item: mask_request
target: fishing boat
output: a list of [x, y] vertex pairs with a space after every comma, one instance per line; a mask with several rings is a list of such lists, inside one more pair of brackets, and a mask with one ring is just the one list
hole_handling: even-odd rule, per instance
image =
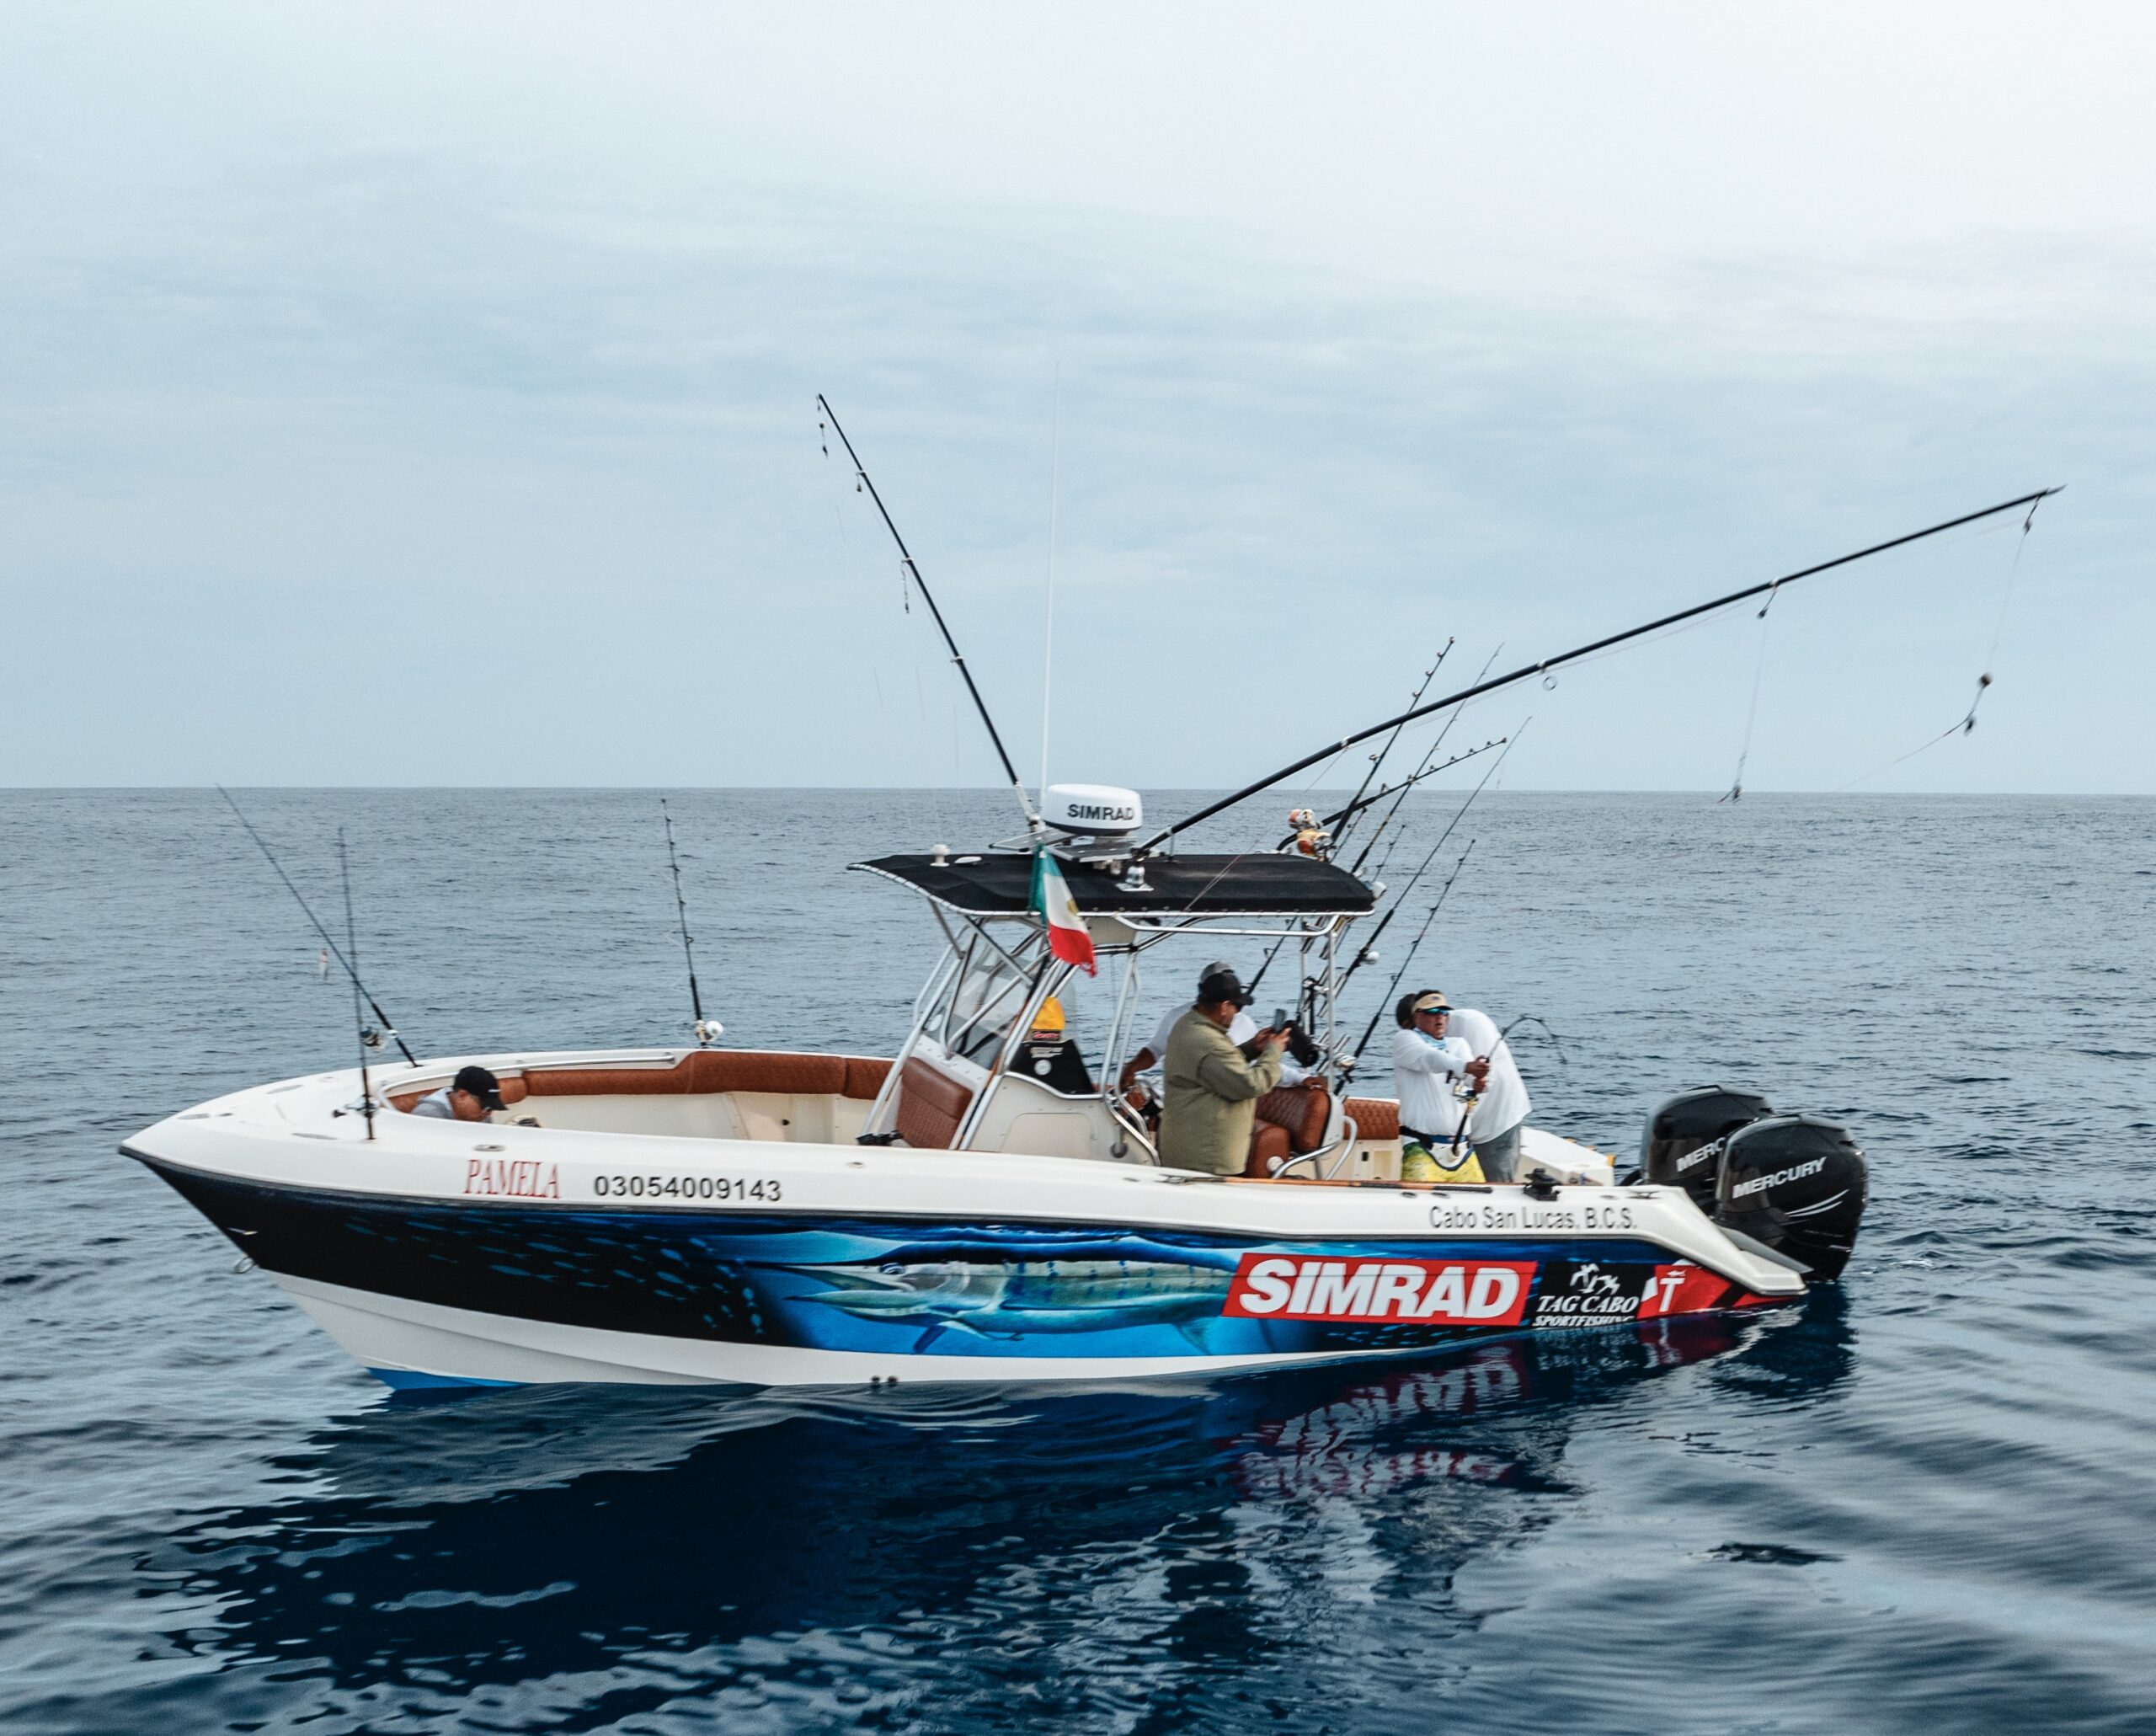
[[[1518, 1180], [1501, 1183], [1404, 1179], [1398, 1103], [1356, 1087], [1363, 1046], [1337, 1020], [1342, 989], [1372, 953], [1349, 936], [1377, 911], [1381, 889], [1339, 858], [1338, 841], [1370, 795], [1324, 819], [1299, 810], [1278, 850], [1231, 855], [1185, 852], [1181, 837], [1205, 820], [1350, 748], [1581, 658], [1882, 551], [2038, 501], [2049, 489], [1740, 590], [1422, 702], [1147, 834], [1137, 792], [1088, 784], [1027, 791], [930, 591], [855, 457], [1017, 794], [1026, 831], [969, 852], [942, 847], [852, 863], [868, 879], [918, 898], [945, 942], [894, 1054], [878, 1055], [723, 1049], [703, 1012], [685, 915], [694, 1046], [417, 1058], [361, 984], [348, 914], [345, 945], [307, 916], [403, 1060], [360, 1065], [236, 1092], [157, 1123], [121, 1146], [179, 1192], [368, 1370], [393, 1386], [582, 1381], [867, 1386], [892, 1382], [1122, 1381], [1413, 1356], [1481, 1341], [1773, 1308], [1838, 1278], [1853, 1247], [1868, 1193], [1866, 1156], [1845, 1129], [1721, 1086], [1682, 1092], [1649, 1117], [1636, 1168], [1550, 1130], [1524, 1130]], [[1142, 967], [1182, 953], [1155, 976], [1179, 1000], [1221, 947], [1263, 945], [1289, 974], [1306, 1074], [1259, 1099], [1243, 1172], [1224, 1176], [1170, 1166], [1126, 1066], [1138, 1053]], [[1105, 971], [1114, 1006], [1085, 1043], [1043, 1026], [1080, 969]], [[473, 1121], [414, 1113], [470, 1065], [494, 1074], [501, 1105]]]
[[[1417, 1354], [1476, 1339], [1774, 1306], [1839, 1269], [1863, 1206], [1863, 1156], [1839, 1130], [1745, 1100], [1662, 1121], [1649, 1153], [1655, 1176], [1620, 1186], [1611, 1157], [1550, 1131], [1527, 1130], [1518, 1184], [1404, 1183], [1396, 1103], [1335, 1090], [1325, 1070], [1261, 1100], [1245, 1173], [1226, 1178], [1164, 1167], [1140, 1098], [1118, 1082], [1137, 1044], [1143, 965], [1179, 951], [1178, 985], [1224, 943], [1273, 943], [1293, 955], [1303, 986], [1298, 1021], [1323, 1056], [1342, 1052], [1333, 1010], [1350, 930], [1375, 907], [1374, 889], [1336, 863], [1299, 854], [1131, 856], [1129, 842], [1080, 811], [1143, 812], [1134, 793], [1051, 791], [1049, 841], [960, 855], [942, 849], [854, 863], [866, 877], [920, 898], [946, 941], [895, 1055], [874, 1056], [698, 1047], [464, 1056], [324, 1073], [237, 1092], [157, 1124], [123, 1146], [193, 1204], [366, 1367], [392, 1386], [600, 1381], [800, 1384], [1125, 1379]], [[1036, 1041], [1042, 1012], [1081, 968], [1037, 895], [1042, 857], [1054, 860], [1115, 1002], [1091, 1053]], [[495, 1075], [504, 1108], [476, 1123], [410, 1113], [473, 1063]]]

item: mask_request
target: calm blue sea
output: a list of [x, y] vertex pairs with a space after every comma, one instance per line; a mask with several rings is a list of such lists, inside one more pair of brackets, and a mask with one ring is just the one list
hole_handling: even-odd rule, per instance
[[[42, 1732], [2156, 1732], [2156, 802], [2099, 799], [1493, 795], [1445, 852], [1478, 841], [1409, 985], [1550, 1022], [1565, 1048], [1519, 1037], [1540, 1123], [1625, 1151], [1660, 1096], [1718, 1080], [1846, 1120], [1873, 1157], [1875, 1201], [1846, 1284], [1761, 1321], [1485, 1350], [1417, 1365], [1072, 1397], [1010, 1391], [778, 1397], [699, 1391], [529, 1390], [415, 1403], [375, 1386], [172, 1194], [113, 1149], [129, 1131], [221, 1091], [347, 1061], [350, 1002], [314, 971], [318, 943], [211, 792], [0, 792], [0, 1730]], [[654, 793], [613, 792], [262, 791], [242, 798], [311, 895], [334, 905], [334, 835], [350, 834], [366, 974], [419, 1053], [680, 1041], [687, 1016]], [[990, 793], [691, 792], [672, 797], [707, 1002], [741, 1044], [889, 1050], [934, 950], [934, 928], [900, 889], [842, 869], [865, 854], [1004, 835], [1011, 818]], [[1433, 799], [1386, 878], [1401, 881], [1451, 806]], [[1279, 820], [1271, 806], [1216, 836], [1247, 846]], [[1360, 985], [1365, 1017], [1399, 952]]]

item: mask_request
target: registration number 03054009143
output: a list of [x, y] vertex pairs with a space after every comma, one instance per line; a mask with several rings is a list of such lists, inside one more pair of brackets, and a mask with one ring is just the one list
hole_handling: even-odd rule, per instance
[[776, 1203], [782, 1199], [782, 1183], [776, 1178], [646, 1174], [600, 1174], [593, 1179], [594, 1194], [600, 1198], [660, 1199]]

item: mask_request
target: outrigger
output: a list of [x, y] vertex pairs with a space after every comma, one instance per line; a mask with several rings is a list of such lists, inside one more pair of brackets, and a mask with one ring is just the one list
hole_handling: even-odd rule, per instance
[[[193, 1204], [366, 1367], [392, 1386], [576, 1381], [797, 1383], [1129, 1380], [1429, 1353], [1463, 1341], [1785, 1304], [1841, 1273], [1865, 1205], [1866, 1159], [1844, 1130], [1717, 1087], [1673, 1098], [1650, 1120], [1639, 1170], [1620, 1181], [1610, 1156], [1541, 1129], [1525, 1132], [1518, 1184], [1402, 1182], [1396, 1104], [1353, 1092], [1352, 1044], [1336, 1020], [1353, 924], [1374, 911], [1378, 890], [1315, 847], [1246, 855], [1180, 854], [1166, 847], [1204, 811], [1147, 837], [1135, 793], [1065, 785], [1026, 801], [1027, 833], [977, 851], [886, 855], [853, 867], [920, 896], [947, 942], [895, 1053], [886, 1056], [731, 1050], [700, 1045], [410, 1060], [339, 1070], [237, 1092], [157, 1123], [122, 1145]], [[1119, 1082], [1137, 1039], [1142, 965], [1179, 948], [1163, 980], [1180, 996], [1221, 945], [1269, 943], [1295, 964], [1297, 1018], [1318, 1053], [1309, 1081], [1262, 1098], [1245, 1173], [1227, 1178], [1161, 1167], [1148, 1120]], [[1067, 1055], [1042, 1053], [1036, 1018], [1073, 973], [1032, 889], [1043, 856], [1059, 869], [1116, 995], [1105, 1029]], [[495, 1073], [504, 1108], [478, 1124], [409, 1113], [472, 1063]], [[1763, 592], [1762, 585], [1389, 718], [1342, 747], [1657, 627]]]

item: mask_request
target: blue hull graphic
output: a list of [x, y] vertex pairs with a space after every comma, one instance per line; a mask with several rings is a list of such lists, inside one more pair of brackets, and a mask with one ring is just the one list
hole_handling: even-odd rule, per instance
[[[1652, 1313], [1701, 1311], [1742, 1301], [1736, 1285], [1689, 1283], [1679, 1310], [1663, 1290], [1675, 1257], [1645, 1241], [1569, 1242], [1547, 1239], [1295, 1242], [1107, 1226], [975, 1223], [462, 1205], [257, 1186], [157, 1166], [162, 1174], [266, 1270], [481, 1313], [687, 1339], [927, 1357], [1177, 1359], [1403, 1351], [1544, 1327], [1629, 1324]], [[1473, 1274], [1492, 1266], [1510, 1271], [1476, 1319]], [[1338, 1276], [1289, 1291], [1305, 1266], [1330, 1261]], [[1246, 1287], [1258, 1263], [1276, 1273], [1269, 1290]], [[1425, 1288], [1438, 1319], [1413, 1317]]]

